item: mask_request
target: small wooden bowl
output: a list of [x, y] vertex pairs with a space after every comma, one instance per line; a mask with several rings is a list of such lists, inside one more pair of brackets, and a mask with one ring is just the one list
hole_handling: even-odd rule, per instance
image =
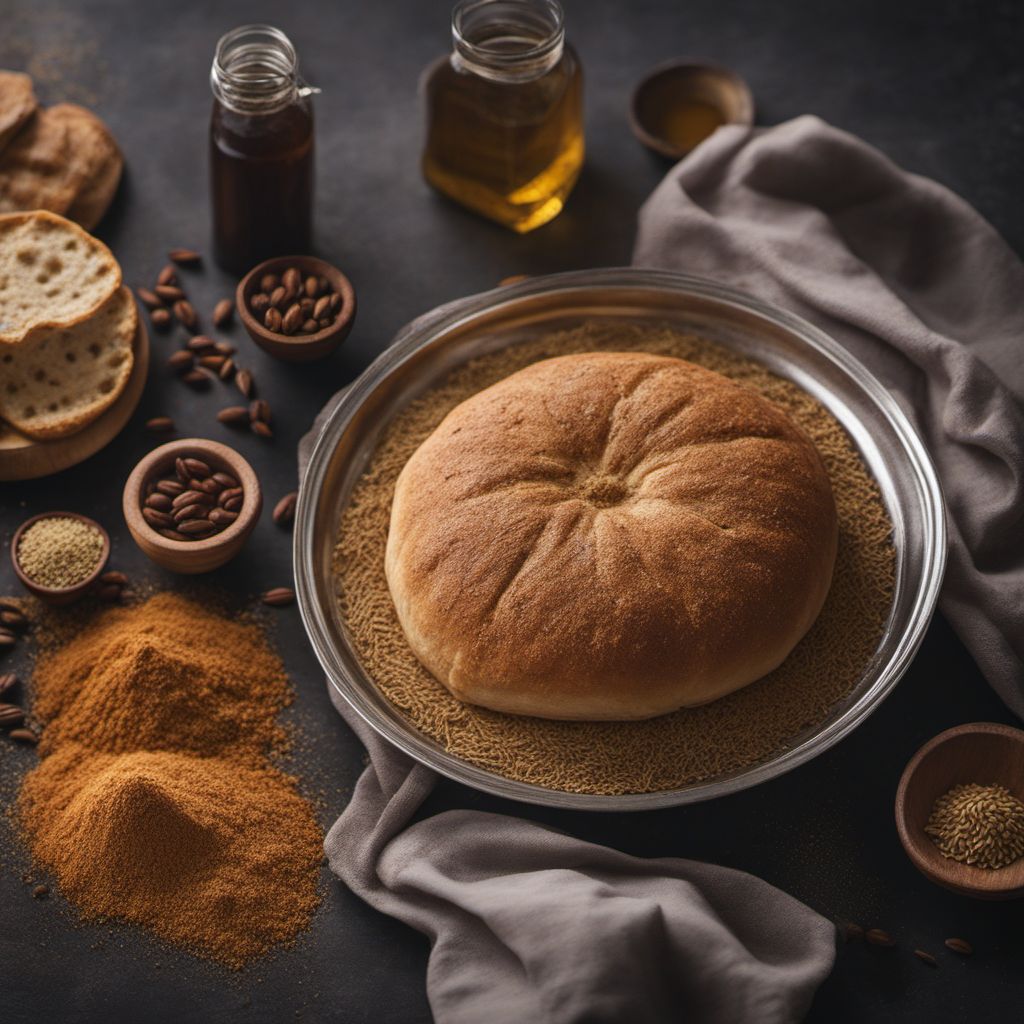
[[[211, 571], [225, 564], [238, 553], [255, 526], [262, 508], [262, 497], [258, 479], [248, 462], [236, 451], [224, 444], [204, 439], [181, 439], [159, 446], [141, 460], [129, 476], [123, 491], [123, 513], [131, 535], [143, 552], [161, 567], [183, 574], [197, 574]], [[237, 519], [219, 533], [196, 541], [178, 541], [162, 536], [145, 521], [141, 511], [146, 485], [155, 478], [173, 475], [175, 460], [180, 457], [192, 457], [200, 459], [216, 469], [229, 473], [238, 480], [244, 490], [244, 500]]]
[[[107, 563], [110, 552], [110, 540], [107, 531], [95, 520], [77, 513], [64, 511], [43, 513], [33, 516], [21, 524], [13, 536], [10, 547], [11, 562], [15, 573], [20, 581], [30, 593], [52, 605], [60, 606], [70, 604], [81, 598], [96, 582]], [[50, 588], [37, 583], [27, 576], [18, 562], [17, 549], [23, 535], [28, 528], [40, 520], [51, 518], [66, 518], [75, 519], [87, 524], [97, 530], [102, 537], [103, 547], [97, 567], [87, 578], [72, 587], [64, 588]]]
[[[674, 61], [658, 67], [640, 82], [633, 92], [630, 109], [630, 121], [633, 132], [644, 145], [663, 156], [673, 160], [681, 159], [721, 124], [753, 124], [754, 106], [750, 89], [741, 77], [728, 69], [710, 64]], [[674, 138], [670, 127], [673, 120], [682, 118], [688, 104], [699, 104], [711, 108], [717, 115], [718, 123], [709, 124], [710, 131], [689, 139]]]
[[[253, 341], [271, 355], [286, 361], [310, 361], [326, 357], [342, 343], [351, 331], [356, 316], [356, 299], [354, 289], [348, 278], [333, 266], [318, 258], [309, 256], [287, 256], [266, 260], [255, 267], [239, 282], [236, 292], [236, 306], [240, 318]], [[313, 275], [326, 277], [333, 289], [342, 295], [343, 303], [338, 315], [330, 326], [312, 334], [288, 336], [270, 331], [254, 317], [249, 306], [250, 299], [259, 289], [259, 281], [266, 274], [280, 274], [290, 266], [297, 266], [305, 276]]]
[[936, 800], [954, 786], [969, 783], [1004, 785], [1018, 800], [1024, 800], [1024, 731], [996, 723], [971, 723], [947, 730], [926, 743], [909, 762], [900, 780], [895, 803], [896, 824], [901, 842], [914, 865], [931, 881], [955, 892], [980, 899], [1003, 900], [1024, 896], [1024, 857], [1001, 869], [986, 869], [964, 864], [942, 856], [924, 829]]

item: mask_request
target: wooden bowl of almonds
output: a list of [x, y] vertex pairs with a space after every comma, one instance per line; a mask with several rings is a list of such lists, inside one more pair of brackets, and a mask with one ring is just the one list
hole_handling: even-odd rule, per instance
[[255, 526], [262, 507], [261, 490], [254, 470], [238, 452], [226, 445], [205, 439], [183, 439], [164, 444], [147, 454], [130, 474], [123, 492], [123, 514], [132, 537], [145, 554], [162, 567], [184, 574], [204, 573], [222, 566], [238, 553]]
[[962, 725], [939, 734], [923, 746], [908, 763], [898, 787], [895, 806], [897, 829], [904, 848], [917, 869], [933, 882], [960, 894], [987, 900], [1002, 900], [1024, 896], [1024, 731], [1006, 725], [982, 722]]
[[237, 312], [252, 340], [271, 355], [286, 361], [308, 361], [324, 358], [336, 349], [352, 330], [356, 312], [355, 292], [348, 278], [329, 263], [313, 256], [288, 256], [267, 260], [255, 267], [239, 283], [236, 294]]

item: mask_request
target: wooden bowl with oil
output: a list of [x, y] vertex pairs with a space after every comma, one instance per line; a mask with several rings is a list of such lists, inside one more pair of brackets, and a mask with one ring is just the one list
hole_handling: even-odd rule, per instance
[[926, 743], [909, 762], [901, 778], [895, 800], [896, 823], [901, 843], [916, 868], [932, 882], [963, 895], [986, 900], [1004, 900], [1024, 896], [1024, 857], [1002, 868], [989, 869], [958, 862], [942, 855], [924, 830], [937, 799], [955, 786], [972, 783], [1003, 786], [1018, 800], [1024, 801], [1024, 731], [997, 723], [970, 723], [945, 731]]
[[668, 159], [678, 160], [685, 156], [719, 127], [728, 124], [752, 125], [754, 116], [753, 97], [745, 81], [733, 71], [713, 64], [673, 61], [658, 67], [640, 82], [633, 94], [630, 109], [630, 121], [633, 132], [645, 146]]

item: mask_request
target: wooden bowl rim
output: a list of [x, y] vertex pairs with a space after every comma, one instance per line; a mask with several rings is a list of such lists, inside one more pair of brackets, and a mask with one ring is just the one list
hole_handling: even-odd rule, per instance
[[[10, 546], [10, 557], [13, 569], [20, 582], [31, 592], [45, 599], [46, 597], [60, 598], [83, 592], [96, 582], [109, 560], [111, 545], [109, 534], [99, 522], [84, 514], [62, 510], [57, 510], [33, 515], [20, 524], [13, 535]], [[23, 535], [28, 528], [38, 521], [51, 518], [73, 518], [85, 523], [99, 531], [103, 541], [103, 550], [96, 569], [85, 580], [65, 588], [53, 588], [37, 583], [25, 574], [17, 559], [17, 550]]]
[[[236, 306], [240, 318], [249, 333], [270, 343], [298, 348], [330, 340], [349, 325], [354, 315], [356, 303], [354, 287], [348, 277], [335, 266], [318, 257], [305, 255], [268, 258], [253, 268], [241, 279], [236, 289]], [[272, 332], [257, 321], [250, 311], [247, 299], [250, 286], [257, 278], [265, 274], [296, 265], [328, 278], [342, 295], [343, 304], [335, 320], [330, 326], [308, 335], [288, 335]]]
[[[1024, 857], [998, 870], [977, 868], [939, 856], [927, 858], [921, 851], [929, 848], [930, 840], [925, 836], [919, 836], [907, 817], [908, 793], [921, 766], [930, 755], [950, 742], [965, 737], [997, 736], [1024, 747], [1024, 730], [999, 723], [973, 721], [946, 730], [933, 737], [920, 747], [907, 764], [901, 776], [894, 801], [897, 830], [902, 845], [910, 860], [919, 871], [932, 881], [949, 887], [960, 893], [992, 898], [1002, 895], [1024, 895]], [[978, 879], [976, 884], [962, 877], [965, 870]]]
[[670, 75], [698, 73], [718, 78], [726, 82], [735, 90], [742, 106], [739, 118], [729, 117], [721, 110], [726, 124], [752, 125], [754, 118], [754, 105], [752, 92], [744, 78], [732, 69], [713, 62], [679, 57], [659, 64], [646, 74], [637, 84], [632, 92], [629, 109], [629, 121], [634, 134], [644, 145], [663, 156], [673, 159], [680, 159], [693, 150], [673, 145], [667, 140], [649, 130], [640, 116], [639, 101], [645, 90], [649, 88], [655, 80]]
[[[150, 451], [138, 462], [126, 481], [123, 496], [123, 513], [130, 528], [145, 530], [145, 536], [152, 545], [169, 553], [206, 552], [228, 546], [232, 541], [245, 537], [254, 527], [262, 506], [261, 491], [257, 475], [245, 458], [233, 448], [221, 442], [205, 439], [189, 438], [170, 441]], [[224, 463], [243, 487], [243, 505], [236, 520], [218, 534], [197, 540], [173, 540], [158, 533], [142, 516], [142, 492], [146, 483], [162, 465], [184, 455], [200, 457], [206, 456]]]

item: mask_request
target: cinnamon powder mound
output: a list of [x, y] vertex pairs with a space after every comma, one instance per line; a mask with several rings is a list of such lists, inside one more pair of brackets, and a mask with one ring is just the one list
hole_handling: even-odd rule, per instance
[[[592, 794], [640, 793], [676, 788], [725, 775], [768, 760], [796, 743], [805, 731], [827, 718], [855, 689], [876, 650], [891, 609], [896, 570], [890, 522], [880, 491], [849, 436], [828, 410], [797, 385], [775, 375], [760, 364], [706, 340], [667, 328], [595, 321], [477, 358], [451, 372], [440, 384], [407, 406], [389, 425], [342, 514], [333, 561], [338, 607], [365, 672], [410, 724], [456, 756], [503, 776], [553, 789]], [[792, 417], [815, 443], [829, 474], [837, 507], [839, 543], [832, 585], [820, 617], [782, 665], [760, 681], [712, 703], [637, 722], [568, 722], [514, 716], [463, 703], [449, 693], [416, 659], [399, 625], [384, 573], [384, 554], [395, 482], [406, 461], [453, 407], [472, 395], [541, 358], [590, 351], [643, 351], [690, 360], [753, 388]]]
[[294, 780], [268, 759], [285, 737], [275, 718], [292, 696], [282, 663], [257, 626], [228, 619], [195, 602], [165, 592], [139, 605], [106, 611], [66, 643], [40, 658], [33, 677], [34, 714], [43, 721], [42, 762], [24, 779], [18, 799], [18, 817], [36, 863], [54, 873], [62, 892], [87, 919], [114, 918], [141, 924], [163, 938], [235, 967], [294, 937], [307, 926], [318, 903], [317, 883], [322, 855], [322, 832]]

